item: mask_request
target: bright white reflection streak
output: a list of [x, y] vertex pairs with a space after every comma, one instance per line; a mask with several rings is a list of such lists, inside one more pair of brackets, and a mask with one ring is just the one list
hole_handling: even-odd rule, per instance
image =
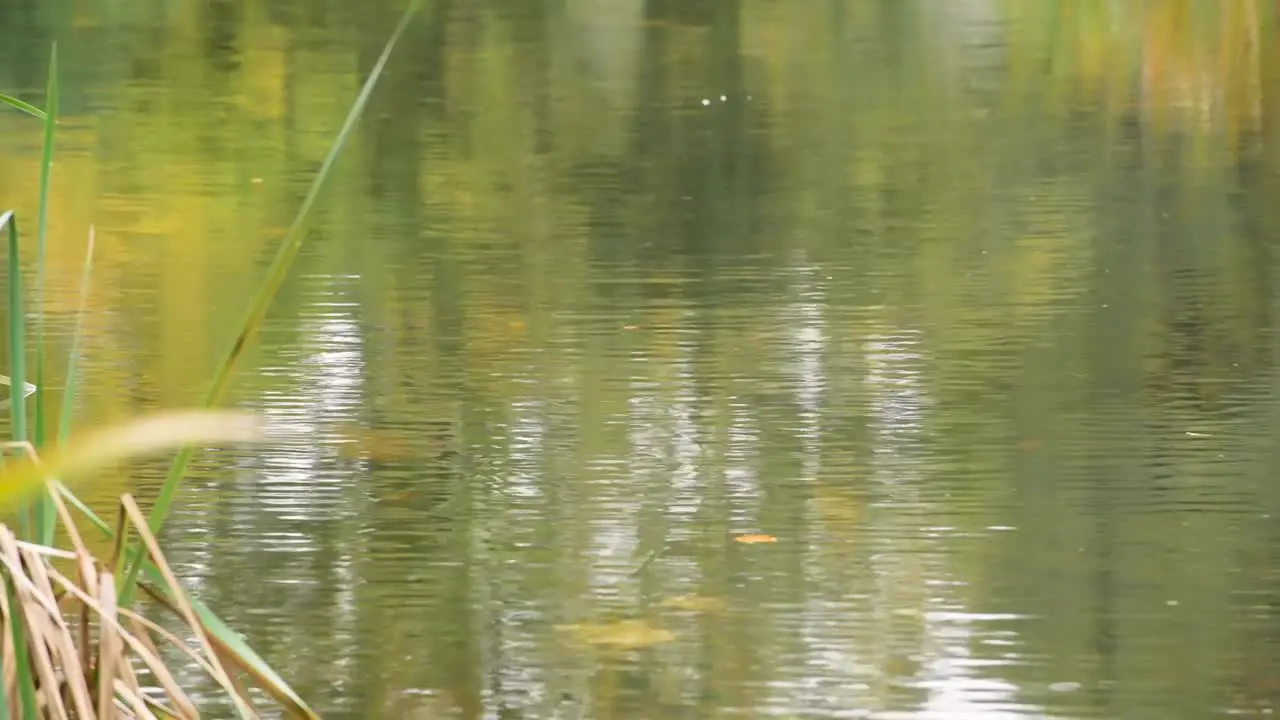
[[[354, 529], [354, 524], [338, 522], [341, 516], [356, 512], [342, 500], [351, 483], [322, 466], [325, 430], [348, 421], [360, 402], [364, 361], [363, 339], [354, 315], [359, 303], [344, 298], [345, 289], [357, 279], [350, 276], [311, 276], [307, 289], [314, 297], [299, 320], [300, 348], [261, 368], [259, 373], [276, 381], [252, 403], [265, 416], [270, 442], [238, 457], [230, 488], [216, 488], [216, 495], [201, 494], [180, 510], [184, 515], [171, 532], [182, 534], [171, 556], [193, 594], [201, 595], [217, 561], [216, 547], [207, 540], [219, 529], [209, 508], [222, 506], [230, 517], [231, 528], [257, 553], [278, 553], [298, 556], [270, 578], [272, 584], [280, 587], [280, 606], [245, 608], [244, 612], [264, 611], [293, 623], [290, 606], [305, 607], [307, 593], [317, 585], [315, 566], [302, 559], [316, 552], [316, 539], [306, 528], [323, 525]], [[338, 559], [333, 570], [337, 578], [330, 632], [336, 637], [353, 637], [355, 625], [355, 589], [358, 585], [352, 551]], [[353, 667], [352, 657], [329, 657], [335, 672], [349, 673]], [[353, 532], [351, 537], [334, 540], [341, 547], [354, 548], [359, 536]], [[338, 642], [328, 652], [350, 651], [354, 643]], [[200, 674], [179, 685], [194, 687], [208, 679]], [[295, 661], [304, 663], [308, 655], [303, 652]], [[334, 679], [349, 684], [350, 676]]]
[[[1034, 711], [1017, 701], [1017, 686], [998, 678], [980, 675], [966, 659], [974, 640], [973, 625], [990, 620], [962, 608], [960, 597], [946, 597], [947, 589], [961, 583], [940, 561], [934, 567], [920, 568], [921, 558], [944, 558], [942, 551], [920, 552], [917, 546], [928, 534], [917, 518], [929, 516], [927, 507], [924, 511], [899, 513], [895, 526], [875, 534], [878, 546], [872, 563], [879, 595], [876, 604], [878, 614], [919, 605], [947, 608], [947, 612], [924, 612], [923, 681], [916, 685], [930, 690], [923, 711], [886, 714], [882, 717], [921, 718], [1024, 718]], [[924, 440], [924, 419], [930, 402], [920, 377], [924, 358], [919, 331], [893, 328], [869, 337], [865, 346], [870, 368], [866, 383], [870, 389], [874, 447], [873, 478], [888, 509], [908, 511], [921, 508], [921, 484], [931, 481], [923, 465], [927, 451]]]
[[[264, 470], [257, 482], [262, 483], [255, 512], [276, 514], [280, 522], [258, 520], [255, 525], [263, 528], [305, 520], [346, 527], [336, 516], [354, 512], [342, 498], [348, 478], [324, 471], [320, 464], [327, 448], [320, 439], [335, 426], [348, 424], [361, 403], [365, 358], [364, 339], [355, 315], [360, 303], [343, 297], [347, 286], [357, 279], [352, 276], [312, 277], [323, 297], [309, 303], [305, 316], [300, 320], [301, 354], [296, 363], [286, 363], [274, 372], [290, 377], [294, 384], [286, 393], [266, 392], [260, 400], [271, 432], [297, 441], [270, 445], [263, 456]], [[336, 636], [353, 637], [357, 613], [355, 591], [359, 584], [353, 554], [360, 534], [336, 541], [347, 550], [335, 563], [337, 582], [332, 631]], [[269, 542], [273, 552], [313, 552], [314, 540], [308, 533], [274, 533]], [[352, 669], [351, 658], [338, 658], [335, 665]], [[313, 579], [304, 577], [297, 580], [307, 585]], [[339, 648], [348, 648], [350, 643], [339, 643]]]
[[[699, 463], [702, 451], [698, 439], [698, 400], [694, 357], [698, 347], [696, 311], [684, 310], [672, 316], [671, 326], [660, 331], [672, 336], [674, 358], [655, 359], [643, 350], [631, 356], [634, 369], [628, 388], [629, 408], [630, 474], [638, 483], [637, 488], [661, 487], [663, 512], [669, 519], [669, 541], [697, 534], [692, 524], [703, 499], [703, 490], [699, 482]], [[633, 490], [614, 516], [633, 516], [644, 501], [643, 489], [639, 494]], [[627, 540], [618, 547], [633, 563], [638, 529], [628, 522], [624, 530]], [[676, 568], [679, 563], [669, 562], [669, 567]]]
[[[775, 684], [774, 706], [791, 710], [819, 711], [830, 717], [858, 715], [854, 710], [865, 705], [867, 695], [866, 668], [849, 639], [851, 632], [843, 627], [853, 619], [847, 608], [832, 602], [820, 592], [805, 593], [804, 606], [799, 617], [803, 659], [796, 673]], [[785, 363], [798, 411], [798, 425], [794, 431], [801, 444], [800, 471], [796, 482], [813, 489], [819, 480], [821, 461], [822, 414], [828, 386], [825, 358], [829, 342], [824, 309], [829, 303], [820, 280], [820, 269], [809, 263], [801, 252], [793, 260], [792, 294], [796, 297], [787, 307], [784, 316], [787, 357]], [[824, 584], [822, 563], [804, 562], [807, 588], [819, 588]]]
[[[670, 454], [674, 470], [671, 475], [671, 493], [666, 512], [673, 522], [691, 521], [702, 501], [702, 491], [698, 482], [698, 470], [701, 451], [698, 441], [697, 396], [695, 368], [693, 358], [698, 346], [695, 337], [677, 339], [675, 358], [670, 365], [671, 385], [668, 415], [671, 423]], [[698, 321], [690, 317], [691, 324]]]
[[[507, 588], [519, 574], [512, 571], [512, 555], [501, 550], [494, 552], [490, 546], [526, 548], [532, 546], [534, 533], [545, 511], [546, 484], [552, 481], [543, 469], [548, 453], [548, 435], [551, 421], [545, 383], [539, 382], [540, 370], [532, 363], [512, 378], [515, 385], [527, 388], [527, 394], [510, 402], [508, 421], [507, 468], [495, 480], [494, 506], [481, 509], [494, 524], [478, 523], [479, 532], [472, 539], [475, 608], [485, 608], [484, 624], [492, 623], [501, 629], [500, 645], [485, 643], [493, 653], [486, 659], [485, 686], [483, 694], [487, 717], [497, 712], [496, 708], [514, 702], [532, 702], [546, 695], [546, 676], [528, 625], [539, 618], [539, 611], [516, 591]], [[550, 572], [545, 568], [530, 572]], [[497, 616], [491, 621], [488, 612]]]

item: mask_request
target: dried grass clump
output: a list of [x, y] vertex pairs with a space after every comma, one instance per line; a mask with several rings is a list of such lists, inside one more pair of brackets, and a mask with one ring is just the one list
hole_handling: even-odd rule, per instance
[[[167, 564], [135, 501], [128, 494], [121, 498], [116, 551], [108, 563], [93, 557], [84, 545], [58, 493], [51, 493], [72, 547], [71, 551], [23, 542], [7, 526], [0, 526], [0, 572], [5, 588], [0, 595], [0, 625], [3, 631], [0, 664], [3, 668], [3, 716], [33, 718], [199, 718], [196, 702], [175, 681], [176, 670], [167, 666], [157, 643], [176, 649], [217, 683], [241, 717], [259, 717], [244, 687], [231, 673], [252, 672], [230, 649], [217, 643], [202, 622]], [[129, 531], [136, 531], [151, 562], [163, 578], [164, 586], [142, 585], [161, 607], [181, 619], [195, 640], [195, 647], [133, 610], [116, 606], [117, 590], [113, 569], [118, 563], [123, 540]], [[138, 676], [145, 670], [157, 687], [145, 690]], [[70, 561], [74, 569], [59, 570]]]

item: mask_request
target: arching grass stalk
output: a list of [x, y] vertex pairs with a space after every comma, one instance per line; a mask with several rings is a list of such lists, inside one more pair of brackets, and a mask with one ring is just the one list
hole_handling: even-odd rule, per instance
[[[217, 369], [204, 401], [204, 407], [215, 407], [223, 402], [233, 373], [249, 342], [257, 333], [270, 306], [285, 279], [305, 239], [315, 205], [337, 160], [352, 135], [357, 124], [396, 44], [421, 5], [421, 0], [413, 0], [400, 20], [363, 85], [303, 201], [253, 300], [240, 330]], [[147, 519], [152, 533], [159, 532], [168, 516], [175, 493], [196, 450], [187, 445], [176, 455]], [[121, 586], [121, 605], [127, 604], [132, 600], [133, 590], [141, 565], [141, 556], [136, 552], [131, 555], [130, 563]]]

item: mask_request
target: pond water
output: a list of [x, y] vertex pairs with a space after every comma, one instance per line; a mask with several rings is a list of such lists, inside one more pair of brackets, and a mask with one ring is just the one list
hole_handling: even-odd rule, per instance
[[[1262, 3], [639, 0], [496, 3], [430, 0], [396, 52], [317, 214], [314, 229], [235, 385], [235, 403], [264, 411], [282, 439], [265, 447], [203, 454], [162, 538], [181, 577], [329, 718], [1149, 718], [1269, 715], [1280, 694], [1280, 284], [1280, 94], [1275, 9]], [[0, 89], [39, 103], [51, 40], [58, 39], [63, 92], [48, 264], [52, 353], [63, 352], [89, 224], [98, 238], [78, 422], [84, 426], [196, 402], [400, 9], [383, 3], [234, 0], [65, 4], [0, 1]], [[34, 217], [39, 123], [0, 112], [0, 204]], [[166, 465], [157, 460], [85, 489], [105, 509], [125, 489], [151, 499]]]

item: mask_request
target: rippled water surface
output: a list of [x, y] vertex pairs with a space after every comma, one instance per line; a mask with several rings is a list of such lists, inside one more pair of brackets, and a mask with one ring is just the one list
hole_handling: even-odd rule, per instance
[[[1280, 50], [1273, 4], [937, 1], [575, 0], [496, 3], [430, 0], [395, 56], [317, 214], [314, 229], [235, 385], [236, 403], [264, 411], [280, 439], [265, 448], [203, 454], [163, 538], [182, 578], [329, 718], [1153, 718], [1269, 715], [1280, 694], [1280, 337], [1275, 333], [1280, 222]], [[49, 251], [49, 330], [60, 355], [90, 222], [99, 242], [86, 342], [83, 426], [196, 401], [400, 9], [379, 3], [266, 0], [64, 4], [1, 0], [0, 87], [39, 104], [50, 40], [59, 39], [64, 83]], [[40, 124], [0, 111], [0, 205], [34, 215]], [[104, 509], [125, 489], [153, 498], [165, 463], [142, 463], [89, 489]]]

